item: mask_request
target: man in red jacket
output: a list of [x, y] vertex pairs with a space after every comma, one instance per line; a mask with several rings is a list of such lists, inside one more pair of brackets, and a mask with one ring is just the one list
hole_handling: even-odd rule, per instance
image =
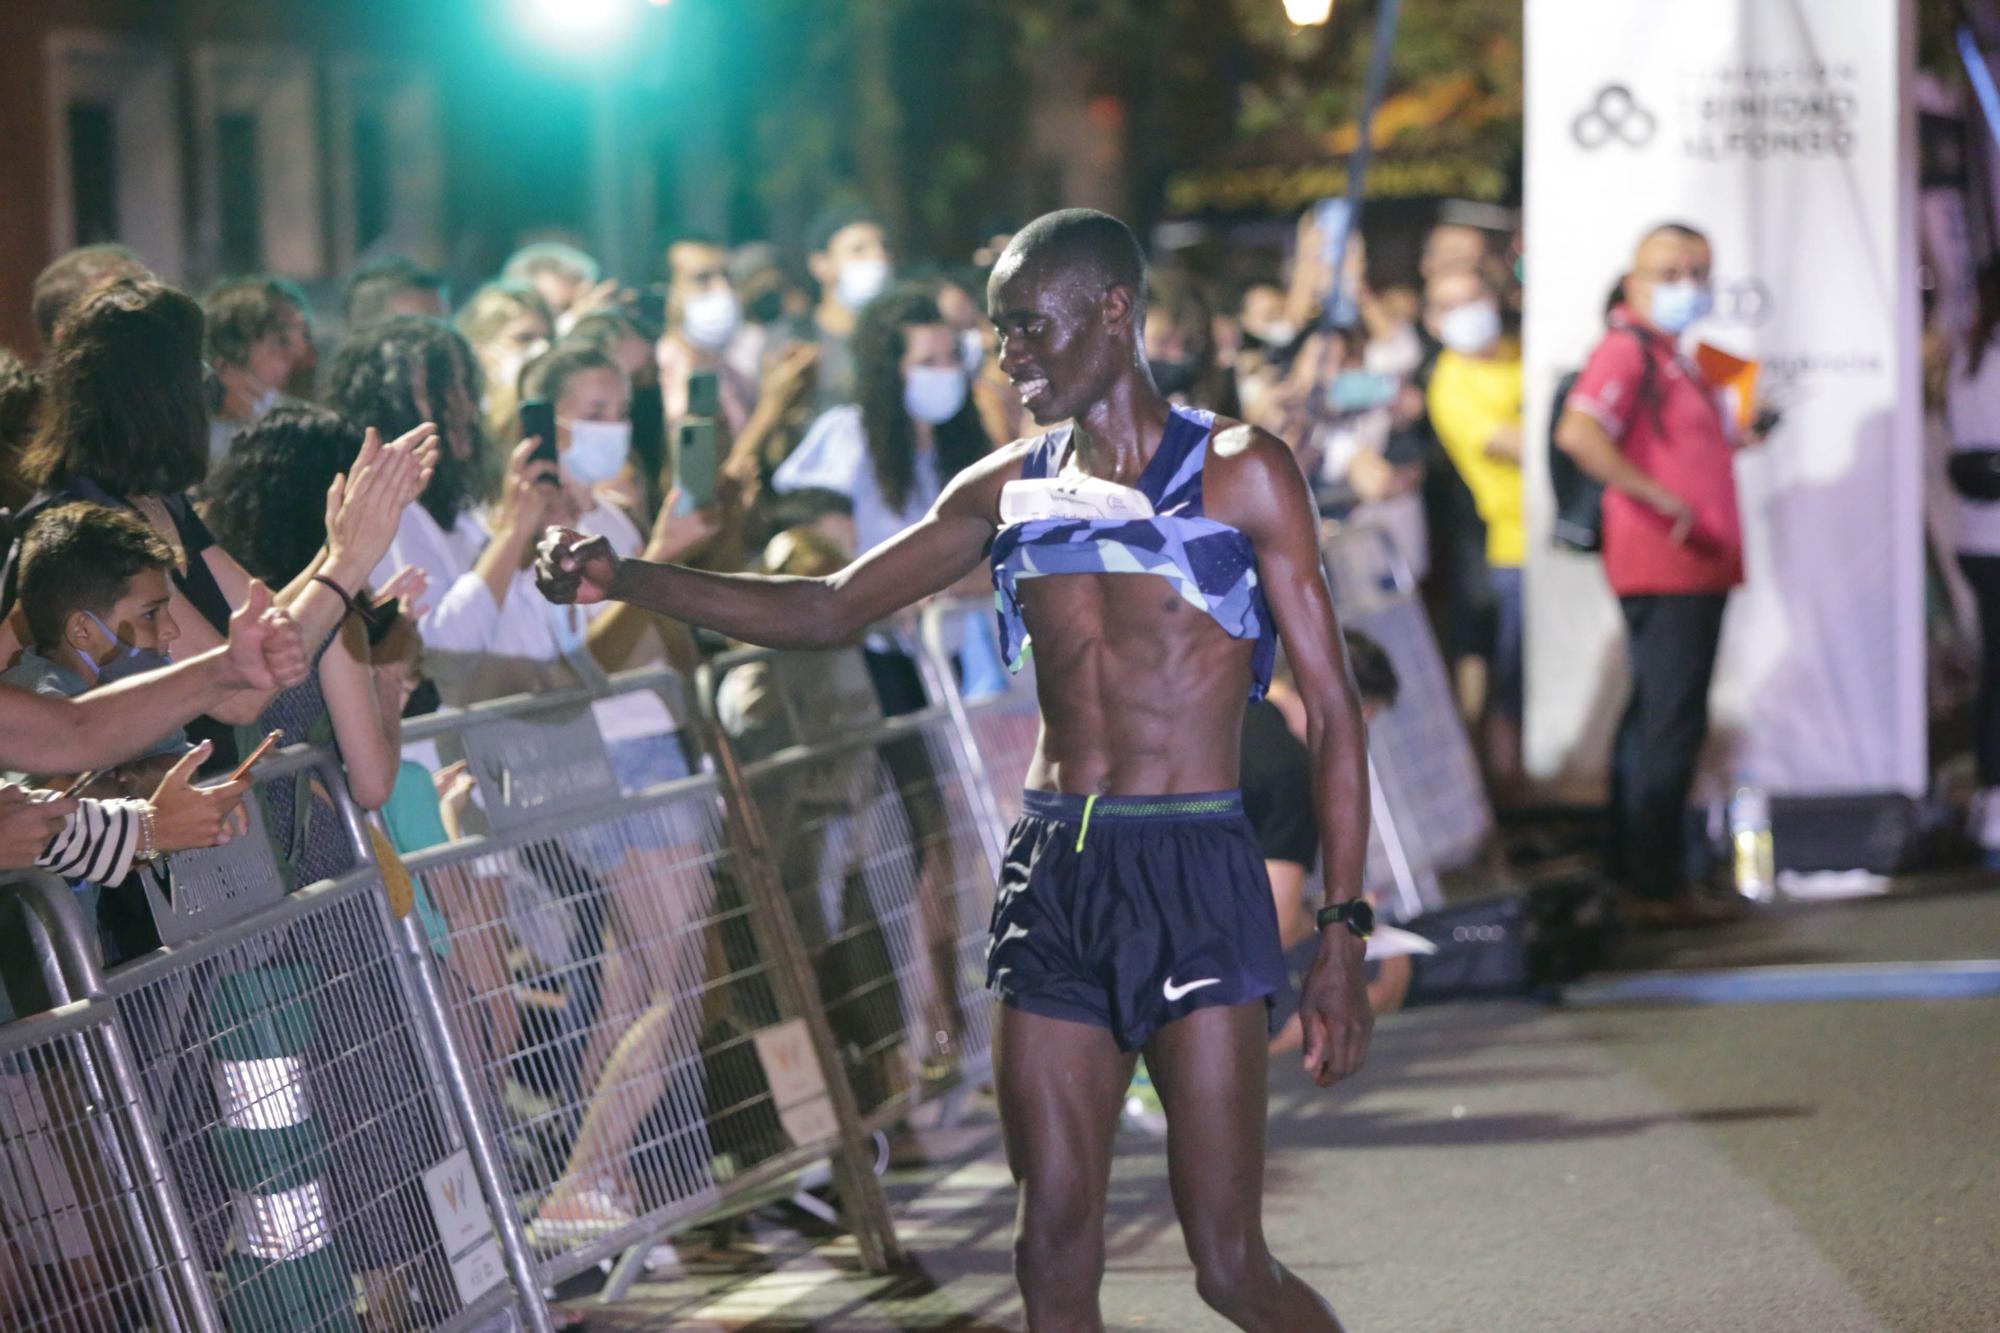
[[1651, 230], [1639, 245], [1609, 327], [1569, 394], [1555, 441], [1585, 472], [1603, 482], [1603, 561], [1627, 627], [1632, 691], [1614, 746], [1610, 869], [1632, 894], [1634, 919], [1657, 924], [1688, 923], [1714, 914], [1689, 888], [1684, 862], [1686, 808], [1708, 722], [1707, 702], [1727, 596], [1743, 579], [1741, 532], [1733, 469], [1734, 444], [1716, 391], [1677, 349], [1678, 335], [1709, 310], [1711, 252], [1706, 238], [1689, 227], [1671, 223]]

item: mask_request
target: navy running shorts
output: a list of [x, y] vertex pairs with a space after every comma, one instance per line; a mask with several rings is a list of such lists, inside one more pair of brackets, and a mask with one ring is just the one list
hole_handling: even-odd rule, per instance
[[1088, 797], [1029, 790], [1009, 838], [990, 929], [987, 982], [1004, 1003], [1031, 1013], [1107, 1028], [1122, 1050], [1138, 1051], [1160, 1027], [1202, 1007], [1271, 1000], [1286, 984], [1279, 925], [1260, 849], [1237, 791], [1157, 796]]

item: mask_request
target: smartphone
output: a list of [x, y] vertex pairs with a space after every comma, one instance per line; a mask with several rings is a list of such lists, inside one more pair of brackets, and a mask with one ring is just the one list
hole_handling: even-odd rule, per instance
[[699, 371], [691, 374], [688, 381], [688, 401], [687, 416], [695, 418], [717, 418], [721, 413], [719, 375], [714, 371]]
[[674, 481], [685, 498], [684, 503], [695, 509], [704, 508], [715, 503], [719, 444], [716, 422], [711, 418], [698, 418], [681, 421], [673, 443], [672, 462]]
[[73, 782], [66, 788], [59, 792], [56, 799], [61, 800], [68, 800], [76, 797], [101, 775], [102, 770], [89, 770], [77, 776]]
[[539, 441], [531, 456], [531, 462], [555, 464], [558, 458], [557, 431], [554, 404], [547, 400], [528, 400], [522, 402], [519, 409], [520, 439], [535, 438]]
[[252, 753], [244, 759], [229, 777], [228, 782], [233, 783], [243, 780], [253, 768], [283, 737], [282, 730], [274, 730], [269, 733]]

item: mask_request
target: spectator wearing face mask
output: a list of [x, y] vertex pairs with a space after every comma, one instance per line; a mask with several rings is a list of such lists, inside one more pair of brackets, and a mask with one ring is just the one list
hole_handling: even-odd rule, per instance
[[1638, 246], [1608, 328], [1568, 396], [1554, 441], [1587, 474], [1603, 482], [1603, 564], [1627, 627], [1632, 690], [1614, 747], [1610, 870], [1632, 895], [1631, 915], [1642, 923], [1673, 924], [1706, 918], [1716, 911], [1689, 883], [1684, 862], [1686, 808], [1708, 722], [1708, 697], [1728, 595], [1743, 579], [1742, 541], [1734, 478], [1733, 444], [1718, 393], [1677, 349], [1677, 339], [1708, 309], [1711, 254], [1706, 238], [1690, 227], [1669, 223], [1649, 231]]
[[643, 525], [656, 514], [664, 498], [664, 481], [669, 462], [666, 425], [657, 354], [658, 339], [630, 308], [618, 307], [595, 312], [578, 321], [563, 343], [593, 346], [613, 360], [631, 384], [631, 460], [623, 476], [597, 491], [612, 500]]
[[710, 237], [688, 236], [676, 240], [666, 248], [668, 272], [666, 330], [657, 347], [658, 374], [668, 428], [688, 414], [688, 381], [695, 373], [710, 373], [718, 376], [722, 412], [731, 435], [741, 432], [755, 403], [756, 389], [728, 360], [727, 352], [742, 327], [742, 309], [728, 273], [726, 248]]
[[1483, 705], [1476, 720], [1495, 793], [1513, 795], [1520, 785], [1523, 617], [1522, 570], [1526, 547], [1521, 469], [1523, 374], [1518, 344], [1504, 329], [1498, 296], [1476, 269], [1456, 269], [1433, 278], [1427, 287], [1426, 327], [1442, 346], [1431, 373], [1426, 399], [1431, 425], [1446, 456], [1470, 490], [1485, 533], [1485, 569], [1494, 611]]
[[206, 357], [222, 389], [221, 404], [212, 414], [209, 426], [210, 462], [219, 462], [229, 449], [231, 438], [284, 401], [286, 387], [311, 355], [313, 344], [305, 295], [294, 283], [267, 275], [225, 279], [203, 295]]
[[1211, 308], [1189, 276], [1177, 273], [1162, 273], [1151, 279], [1151, 296], [1145, 309], [1144, 346], [1155, 384], [1161, 393], [1175, 403], [1205, 408], [1227, 416], [1236, 416], [1239, 410], [1233, 377], [1217, 360]]
[[[816, 221], [809, 240], [808, 272], [819, 287], [820, 297], [809, 318], [800, 322], [792, 331], [792, 340], [815, 343], [819, 349], [815, 404], [822, 411], [857, 400], [854, 340], [860, 312], [888, 287], [894, 269], [884, 229], [875, 218], [863, 211], [850, 209], [829, 212]], [[776, 347], [766, 357], [783, 354], [790, 349]]]

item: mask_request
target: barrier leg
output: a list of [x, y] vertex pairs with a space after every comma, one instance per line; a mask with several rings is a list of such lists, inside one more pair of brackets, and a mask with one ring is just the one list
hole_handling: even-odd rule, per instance
[[[110, 1111], [136, 1153], [145, 1179], [133, 1182], [121, 1153], [108, 1153], [117, 1188], [147, 1268], [149, 1292], [164, 1319], [176, 1323], [178, 1312], [186, 1311], [199, 1333], [220, 1333], [223, 1326], [207, 1275], [197, 1258], [192, 1227], [167, 1169], [166, 1154], [146, 1110], [134, 1060], [115, 1017], [101, 1032], [107, 1086], [81, 1037], [74, 1048], [87, 1093]], [[37, 953], [46, 982], [55, 996], [66, 1002], [81, 994], [97, 997], [102, 983], [95, 961], [83, 945], [83, 922], [67, 887], [54, 880], [45, 882], [22, 880], [29, 928], [36, 933]], [[179, 1277], [178, 1292], [167, 1282], [168, 1269]], [[161, 1257], [154, 1246], [163, 1239], [170, 1253]], [[149, 1194], [155, 1215], [149, 1215], [145, 1199]]]
[[428, 944], [415, 913], [398, 923], [411, 981], [418, 996], [428, 1035], [435, 1047], [467, 1141], [466, 1146], [476, 1175], [493, 1204], [494, 1221], [509, 1274], [520, 1297], [520, 1306], [533, 1333], [553, 1333], [554, 1328], [535, 1268], [534, 1256], [462, 1054], [452, 1038], [448, 1012], [427, 956]]
[[705, 678], [697, 692], [703, 702], [702, 723], [703, 742], [716, 763], [723, 795], [729, 837], [736, 850], [746, 891], [755, 907], [753, 926], [773, 962], [772, 977], [782, 1006], [805, 1021], [839, 1129], [839, 1148], [833, 1159], [834, 1181], [864, 1264], [875, 1273], [887, 1272], [904, 1260], [879, 1180], [873, 1172], [874, 1155], [868, 1134], [862, 1129], [857, 1101], [824, 1009], [818, 1001], [817, 984], [806, 948], [777, 872], [768, 837], [734, 754], [712, 714], [713, 681]]

